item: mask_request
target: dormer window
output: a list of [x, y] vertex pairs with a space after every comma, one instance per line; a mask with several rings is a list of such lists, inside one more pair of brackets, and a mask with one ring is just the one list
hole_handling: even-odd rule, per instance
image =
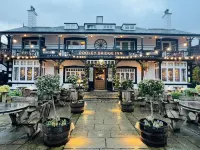
[[74, 29], [74, 30], [78, 29], [78, 24], [76, 23], [65, 23], [64, 29], [66, 30], [69, 29]]
[[135, 25], [137, 24], [123, 24], [122, 26], [122, 30], [135, 30]]

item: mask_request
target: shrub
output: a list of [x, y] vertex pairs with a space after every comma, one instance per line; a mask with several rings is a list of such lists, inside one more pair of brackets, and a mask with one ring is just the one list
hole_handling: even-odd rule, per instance
[[182, 94], [179, 92], [172, 92], [171, 95], [172, 95], [172, 99], [179, 99], [179, 98]]
[[70, 75], [67, 79], [69, 83], [70, 83], [75, 87], [77, 84], [77, 82], [79, 78], [77, 75]]
[[22, 96], [22, 92], [18, 89], [14, 90], [13, 90], [8, 93], [9, 96]]
[[199, 94], [200, 92], [200, 85], [196, 85], [195, 89], [196, 89]]
[[187, 88], [187, 90], [186, 88], [184, 92], [186, 96], [195, 96], [193, 95], [198, 93], [196, 89], [194, 88]]
[[126, 80], [122, 82], [121, 85], [122, 90], [134, 89], [133, 88], [133, 81], [131, 80]]
[[9, 92], [10, 88], [8, 85], [2, 85], [4, 86], [0, 86], [0, 92], [3, 92], [1, 93], [5, 92]]

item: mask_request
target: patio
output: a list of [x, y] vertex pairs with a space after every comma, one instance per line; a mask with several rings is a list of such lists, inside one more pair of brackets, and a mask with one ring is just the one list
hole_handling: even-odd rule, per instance
[[[155, 148], [150, 148], [148, 147], [140, 141], [139, 134], [135, 127], [135, 123], [140, 119], [145, 117], [149, 115], [149, 111], [140, 110], [139, 106], [135, 106], [135, 109], [133, 113], [125, 113], [121, 112], [117, 103], [118, 102], [111, 102], [107, 101], [103, 102], [94, 101], [92, 102], [87, 102], [87, 105], [83, 114], [79, 115], [71, 115], [69, 106], [61, 107], [57, 107], [58, 114], [62, 117], [70, 117], [75, 124], [75, 128], [71, 136], [70, 140], [67, 144], [60, 147], [53, 148], [49, 148], [44, 145], [42, 139], [42, 131], [33, 139], [28, 139], [23, 127], [15, 127], [11, 125], [10, 119], [8, 115], [0, 115], [0, 150], [29, 150], [36, 149], [40, 150], [53, 149], [100, 149], [117, 149], [115, 150], [124, 149], [157, 149]], [[170, 130], [169, 132], [168, 143], [166, 147], [162, 148], [157, 148], [160, 150], [188, 150], [186, 149], [195, 150], [200, 149], [200, 131], [198, 127], [191, 124], [187, 124], [185, 122], [181, 129], [180, 133], [175, 133]], [[155, 116], [169, 123], [171, 120], [163, 118], [157, 113], [155, 113]]]

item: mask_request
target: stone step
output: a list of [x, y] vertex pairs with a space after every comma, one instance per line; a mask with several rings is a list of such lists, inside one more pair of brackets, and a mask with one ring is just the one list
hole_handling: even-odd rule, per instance
[[102, 91], [94, 91], [90, 92], [85, 92], [84, 96], [84, 100], [118, 100], [118, 92], [114, 92]]

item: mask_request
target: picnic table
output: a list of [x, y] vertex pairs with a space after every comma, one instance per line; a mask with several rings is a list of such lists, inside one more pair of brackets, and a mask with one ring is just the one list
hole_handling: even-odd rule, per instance
[[180, 101], [179, 103], [181, 107], [181, 113], [186, 116], [188, 121], [190, 121], [189, 114], [191, 112], [195, 114], [196, 114], [196, 123], [200, 123], [200, 102], [198, 101]]
[[12, 125], [19, 125], [21, 122], [21, 118], [24, 112], [29, 106], [29, 104], [25, 103], [0, 103], [0, 114], [9, 114], [10, 117], [12, 122]]

